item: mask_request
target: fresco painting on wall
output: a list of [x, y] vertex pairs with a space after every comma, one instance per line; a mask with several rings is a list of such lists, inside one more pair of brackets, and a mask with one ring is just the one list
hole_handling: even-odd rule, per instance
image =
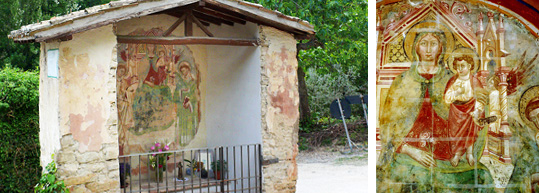
[[[157, 140], [165, 140], [173, 146], [179, 147], [187, 145], [194, 137], [197, 132], [200, 119], [200, 112], [199, 103], [200, 99], [199, 82], [199, 73], [192, 52], [187, 46], [179, 45], [133, 44], [118, 44], [118, 51], [117, 87], [118, 93], [119, 131], [119, 142], [122, 154], [147, 152], [145, 145], [153, 143]], [[160, 29], [152, 29], [148, 31], [138, 30], [128, 35], [160, 36], [164, 32]]]
[[539, 79], [532, 75], [538, 73], [539, 66], [535, 61], [539, 51], [538, 39], [523, 26], [518, 20], [476, 2], [472, 3], [457, 1], [425, 0], [425, 1], [377, 2], [377, 29], [378, 33], [377, 58], [377, 142], [377, 190], [381, 192], [445, 192], [450, 191], [509, 192], [526, 192], [539, 191], [539, 149], [539, 84]]

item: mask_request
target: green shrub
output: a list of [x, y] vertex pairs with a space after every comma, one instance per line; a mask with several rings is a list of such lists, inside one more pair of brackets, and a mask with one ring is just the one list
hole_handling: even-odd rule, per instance
[[[359, 94], [360, 88], [352, 83], [352, 78], [354, 75], [354, 71], [344, 71], [340, 65], [333, 65], [333, 69], [338, 73], [334, 74], [326, 73], [321, 73], [312, 68], [307, 71], [308, 78], [305, 80], [308, 88], [309, 102], [313, 118], [317, 119], [317, 123], [321, 118], [330, 116], [330, 105], [332, 101], [338, 98], [342, 98], [349, 95], [355, 95]], [[355, 107], [352, 112], [353, 115], [359, 115], [360, 113], [359, 108]], [[360, 106], [358, 105], [351, 105], [354, 106]]]
[[0, 190], [3, 192], [32, 192], [34, 186], [39, 180], [42, 168], [40, 165], [39, 126], [39, 116], [38, 112], [39, 96], [39, 76], [37, 72], [24, 72], [20, 70], [11, 68], [0, 69], [0, 134], [1, 138], [0, 143]]
[[[69, 191], [66, 187], [63, 180], [58, 180], [56, 176], [57, 169], [54, 160], [53, 161], [46, 166], [46, 172], [43, 173], [40, 180], [39, 179], [39, 183], [35, 186], [34, 193], [69, 193]], [[54, 155], [52, 155], [53, 159], [54, 159]]]

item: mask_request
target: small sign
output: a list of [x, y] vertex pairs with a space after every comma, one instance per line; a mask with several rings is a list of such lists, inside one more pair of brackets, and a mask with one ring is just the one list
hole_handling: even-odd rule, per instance
[[59, 49], [52, 49], [47, 51], [47, 67], [48, 77], [54, 78], [58, 78], [58, 69], [59, 53]]

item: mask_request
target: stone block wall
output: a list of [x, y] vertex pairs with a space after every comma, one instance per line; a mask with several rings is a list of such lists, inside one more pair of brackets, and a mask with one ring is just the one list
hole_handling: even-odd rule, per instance
[[281, 193], [294, 192], [297, 179], [297, 169], [296, 158], [298, 151], [297, 143], [298, 139], [299, 121], [299, 95], [297, 81], [297, 69], [298, 65], [296, 57], [296, 39], [290, 34], [271, 27], [263, 26], [259, 26], [259, 36], [261, 40], [261, 90], [262, 146], [263, 160], [278, 159], [278, 163], [263, 166], [263, 192], [277, 192]]

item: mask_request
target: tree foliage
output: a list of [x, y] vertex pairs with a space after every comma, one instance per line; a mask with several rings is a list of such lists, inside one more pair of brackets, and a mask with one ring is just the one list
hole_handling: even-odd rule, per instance
[[38, 182], [41, 171], [40, 161], [39, 130], [39, 115], [38, 111], [39, 97], [39, 77], [37, 72], [26, 71], [26, 72], [8, 67], [0, 71], [0, 136], [2, 136], [0, 143], [0, 190], [7, 192], [31, 192], [34, 185]]
[[[332, 74], [334, 77], [340, 75], [338, 70], [332, 67], [335, 65], [340, 65], [346, 73], [352, 69], [355, 73], [351, 81], [362, 91], [366, 91], [367, 71], [367, 3], [363, 0], [249, 0], [260, 4], [267, 8], [279, 11], [285, 14], [297, 17], [308, 21], [313, 25], [316, 32], [316, 39], [322, 43], [323, 47], [300, 51], [298, 55], [299, 66], [306, 70], [314, 67], [319, 74]], [[308, 40], [303, 40], [300, 44]]]
[[39, 60], [39, 43], [35, 43], [21, 44], [15, 43], [6, 36], [13, 30], [20, 29], [22, 26], [49, 19], [53, 17], [62, 15], [92, 6], [109, 2], [111, 0], [2, 0], [0, 3], [0, 19], [3, 23], [0, 27], [0, 69], [6, 66], [11, 66], [20, 68], [26, 70], [38, 68]]
[[[306, 73], [305, 80], [307, 89], [309, 105], [313, 114], [310, 120], [301, 119], [303, 125], [306, 121], [317, 121], [312, 118], [318, 119], [329, 116], [329, 104], [335, 97], [367, 92], [367, 34], [367, 3], [363, 0], [248, 0], [254, 3], [258, 3], [269, 9], [280, 11], [284, 14], [294, 16], [308, 21], [313, 25], [316, 32], [315, 40], [306, 40], [298, 41], [299, 45], [312, 41], [317, 41], [320, 46], [315, 48], [298, 50], [298, 65]], [[359, 109], [354, 113], [360, 115]], [[300, 94], [301, 92], [301, 79], [300, 81]], [[300, 100], [300, 106], [304, 103]]]

